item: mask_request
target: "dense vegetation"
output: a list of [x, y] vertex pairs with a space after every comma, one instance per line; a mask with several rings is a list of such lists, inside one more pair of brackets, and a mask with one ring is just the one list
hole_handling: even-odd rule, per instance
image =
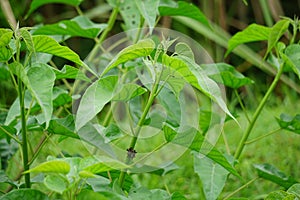
[[43, 200], [48, 199], [132, 199], [209, 199], [300, 199], [299, 149], [300, 119], [299, 109], [300, 47], [299, 38], [300, 24], [297, 16], [300, 6], [298, 1], [249, 1], [245, 0], [221, 1], [129, 0], [86, 1], [82, 0], [35, 0], [29, 1], [1, 0], [0, 61], [0, 200], [25, 199]]

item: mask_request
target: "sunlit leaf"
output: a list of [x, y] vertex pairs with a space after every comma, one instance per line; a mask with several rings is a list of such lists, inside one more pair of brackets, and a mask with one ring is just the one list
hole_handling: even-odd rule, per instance
[[194, 54], [192, 50], [189, 45], [185, 44], [187, 43], [180, 42], [176, 44], [175, 49], [175, 53], [176, 53], [181, 56], [185, 56], [192, 60], [194, 60]]
[[206, 199], [209, 200], [213, 200], [217, 199], [217, 198], [223, 189], [225, 185], [229, 172], [224, 168], [210, 159], [201, 155], [199, 155], [199, 153], [194, 152], [194, 171], [197, 173], [201, 180], [203, 186], [203, 190], [205, 194]]
[[298, 114], [293, 117], [287, 114], [282, 114], [281, 113], [280, 118], [276, 118], [278, 123], [280, 126], [280, 127], [284, 129], [295, 133], [300, 134], [300, 114]]
[[68, 184], [66, 177], [64, 177], [58, 174], [48, 174], [44, 179], [44, 183], [46, 187], [52, 191], [62, 194], [67, 188]]
[[9, 60], [10, 60], [10, 59], [12, 56], [12, 50], [8, 47], [4, 46], [0, 46], [0, 62], [5, 62]]
[[118, 77], [114, 76], [110, 76], [108, 77], [102, 78], [97, 81], [87, 88], [87, 89], [83, 95], [78, 108], [76, 116], [76, 130], [78, 130], [82, 127], [89, 121], [95, 117], [103, 108], [109, 101], [111, 101], [114, 95], [115, 89], [118, 79]]
[[73, 36], [71, 37], [77, 36], [86, 38], [90, 38], [92, 39], [97, 37], [107, 26], [106, 24], [96, 24], [89, 20], [87, 17], [83, 16], [78, 16], [70, 20], [64, 20], [54, 24], [41, 26], [32, 34], [37, 35], [60, 35]]
[[298, 44], [292, 44], [287, 47], [285, 51], [285, 54], [290, 62], [289, 65], [298, 76], [299, 80], [300, 78], [300, 45]]
[[254, 83], [254, 81], [253, 81], [237, 71], [236, 71], [234, 67], [228, 64], [224, 63], [217, 63], [215, 64], [205, 64], [200, 66], [205, 70], [205, 71], [207, 75], [215, 81], [219, 83], [224, 84], [225, 86], [237, 89], [238, 88], [245, 85]]
[[13, 35], [13, 31], [9, 29], [1, 28], [0, 29], [0, 47], [7, 46], [10, 42]]
[[275, 191], [273, 192], [272, 192], [269, 194], [268, 195], [265, 199], [266, 200], [295, 200], [295, 195], [287, 193], [288, 192], [282, 191]]
[[209, 26], [209, 23], [206, 17], [199, 9], [199, 8], [194, 5], [194, 4], [183, 1], [179, 1], [177, 7], [175, 7], [163, 6], [159, 7], [159, 12], [161, 16], [183, 16], [188, 17], [194, 19], [207, 26]]
[[142, 15], [149, 26], [150, 31], [151, 33], [154, 27], [155, 27], [156, 17], [158, 14], [158, 8], [160, 0], [135, 0], [135, 2], [141, 14]]
[[229, 40], [228, 45], [227, 51], [225, 55], [226, 56], [234, 49], [238, 46], [238, 45], [247, 43], [252, 42], [267, 40], [269, 39], [270, 31], [271, 33], [271, 28], [266, 27], [261, 25], [256, 24], [252, 24], [248, 26], [248, 27], [241, 31], [236, 34]]
[[70, 166], [68, 162], [61, 160], [53, 160], [49, 161], [42, 163], [35, 167], [30, 169], [30, 170], [23, 172], [26, 173], [36, 172], [41, 173], [52, 173], [50, 172], [56, 173], [60, 173], [65, 174], [69, 173], [70, 169]]
[[293, 185], [287, 190], [288, 193], [296, 195], [299, 199], [300, 197], [300, 184], [298, 183], [297, 183]]
[[268, 46], [267, 53], [269, 53], [273, 47], [275, 47], [276, 44], [282, 36], [287, 30], [291, 20], [283, 19], [279, 21], [271, 28], [268, 39]]
[[155, 46], [155, 44], [153, 40], [149, 39], [143, 39], [145, 40], [141, 40], [135, 44], [132, 45], [125, 48], [116, 55], [115, 57], [109, 64], [102, 73], [101, 77], [102, 76], [108, 72], [108, 71], [122, 63], [141, 57], [144, 57], [150, 55], [150, 54], [153, 50]]
[[69, 65], [65, 65], [61, 70], [53, 69], [53, 70], [56, 75], [56, 79], [74, 79], [81, 80], [89, 82], [91, 82], [91, 80], [81, 71], [77, 68], [73, 67]]
[[147, 90], [144, 88], [136, 84], [130, 83], [122, 85], [121, 89], [115, 94], [112, 100], [115, 101], [127, 101], [137, 96], [144, 94]]
[[30, 7], [28, 13], [26, 14], [26, 18], [34, 11], [41, 6], [46, 5], [44, 4], [54, 3], [58, 3], [65, 4], [73, 6], [79, 6], [80, 4], [83, 0], [33, 0], [30, 5]]
[[255, 164], [254, 166], [259, 176], [260, 177], [273, 182], [287, 189], [294, 184], [298, 182], [293, 178], [290, 176], [285, 175], [282, 171], [279, 170], [275, 167], [269, 164]]
[[38, 200], [49, 200], [48, 196], [40, 191], [35, 189], [19, 189], [17, 190], [13, 190], [10, 192], [0, 197], [0, 200], [16, 200], [21, 198], [23, 200], [33, 200], [31, 199]]

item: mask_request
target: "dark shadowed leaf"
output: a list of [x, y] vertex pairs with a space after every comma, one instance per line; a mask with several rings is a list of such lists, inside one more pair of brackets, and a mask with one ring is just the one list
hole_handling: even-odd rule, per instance
[[148, 90], [136, 84], [131, 83], [127, 83], [127, 84], [122, 85], [121, 89], [115, 94], [112, 100], [115, 101], [127, 101], [137, 96], [144, 94], [144, 93]]
[[259, 176], [260, 177], [273, 182], [287, 189], [294, 184], [298, 182], [293, 178], [290, 176], [285, 175], [282, 171], [278, 170], [277, 168], [272, 165], [268, 164], [255, 164], [254, 166]]
[[209, 26], [209, 23], [206, 17], [194, 4], [183, 1], [179, 1], [177, 7], [175, 7], [163, 6], [159, 7], [159, 12], [161, 16], [183, 16], [188, 17], [194, 19], [207, 26]]
[[56, 75], [56, 79], [74, 79], [81, 80], [89, 82], [91, 82], [91, 80], [81, 71], [77, 68], [73, 67], [69, 65], [65, 65], [61, 70], [53, 69]]
[[79, 138], [79, 137], [74, 131], [75, 127], [73, 115], [70, 115], [64, 118], [52, 119], [50, 122], [49, 126], [47, 130], [49, 133], [61, 135], [74, 138]]

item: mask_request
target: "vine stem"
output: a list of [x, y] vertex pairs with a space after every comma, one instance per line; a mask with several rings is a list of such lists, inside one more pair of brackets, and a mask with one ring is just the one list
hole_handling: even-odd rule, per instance
[[[133, 134], [134, 135], [132, 138], [129, 148], [130, 149], [134, 150], [135, 147], [137, 142], [138, 137], [140, 133], [142, 127], [145, 121], [147, 115], [158, 93], [159, 87], [160, 78], [161, 74], [160, 74], [159, 78], [156, 79], [152, 88], [152, 90], [149, 97], [144, 110], [139, 121], [138, 122], [136, 130]], [[125, 177], [125, 172], [124, 170], [120, 172], [119, 181], [119, 185], [122, 189], [124, 181]], [[127, 156], [126, 160], [126, 164], [129, 164], [132, 159], [131, 157]]]
[[248, 126], [238, 146], [234, 156], [236, 158], [234, 159], [239, 159], [244, 148], [246, 144], [246, 142], [257, 120], [259, 116], [269, 97], [276, 86], [283, 72], [283, 68], [284, 64], [283, 62], [280, 66], [279, 70], [274, 79], [272, 83], [256, 110], [251, 121]]
[[[23, 86], [20, 76], [18, 79], [18, 91], [20, 106], [21, 117], [21, 121], [22, 131], [21, 129], [22, 135], [22, 147], [23, 161], [24, 171], [25, 171], [29, 170], [28, 155], [28, 147], [27, 136], [26, 121], [25, 108], [24, 101], [24, 97]], [[31, 187], [30, 174], [31, 173], [27, 173], [23, 176], [25, 176], [25, 186], [26, 188], [30, 188]]]

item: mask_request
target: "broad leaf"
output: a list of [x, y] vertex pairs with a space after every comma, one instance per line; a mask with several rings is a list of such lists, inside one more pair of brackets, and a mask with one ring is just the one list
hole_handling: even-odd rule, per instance
[[135, 44], [132, 45], [125, 48], [121, 51], [115, 57], [103, 71], [101, 76], [105, 75], [108, 71], [122, 63], [141, 57], [144, 57], [150, 55], [150, 54], [153, 50], [155, 48], [155, 44], [153, 40], [149, 39], [143, 39], [145, 40], [141, 40]]
[[19, 189], [17, 190], [13, 190], [10, 192], [0, 197], [0, 200], [16, 200], [21, 198], [23, 200], [33, 200], [31, 199], [38, 200], [49, 200], [48, 196], [40, 191], [35, 189]]
[[32, 34], [37, 35], [61, 35], [70, 36], [72, 37], [77, 36], [87, 38], [91, 38], [91, 39], [95, 38], [105, 29], [107, 25], [105, 24], [96, 24], [89, 20], [87, 17], [83, 16], [79, 16], [69, 20], [64, 20], [54, 24], [41, 26]]
[[34, 172], [43, 173], [60, 173], [65, 174], [69, 173], [70, 169], [70, 166], [68, 162], [61, 160], [51, 160], [53, 161], [49, 161], [42, 163], [39, 165], [35, 167], [30, 169], [30, 170], [23, 172], [26, 173], [30, 173]]
[[268, 195], [265, 199], [266, 200], [295, 200], [295, 195], [287, 193], [288, 192], [282, 191], [275, 191], [273, 192], [272, 192], [269, 194]]
[[245, 85], [254, 83], [254, 81], [253, 81], [237, 71], [236, 71], [234, 67], [228, 64], [224, 63], [218, 63], [216, 64], [205, 64], [200, 66], [205, 70], [205, 71], [208, 76], [218, 83], [224, 84], [225, 86], [230, 87], [236, 89], [240, 87]]
[[130, 200], [138, 200], [142, 199], [153, 200], [169, 200], [170, 198], [169, 194], [166, 191], [159, 189], [150, 190], [146, 188], [141, 187], [139, 188], [135, 188], [130, 191], [128, 196]]
[[285, 51], [285, 54], [288, 58], [290, 62], [290, 66], [293, 70], [298, 76], [299, 80], [300, 78], [300, 45], [298, 44], [292, 44], [287, 47]]
[[54, 3], [58, 3], [65, 4], [73, 6], [79, 6], [80, 4], [83, 0], [33, 0], [30, 5], [30, 7], [28, 13], [26, 14], [26, 18], [34, 11], [41, 6], [46, 5], [44, 4]]
[[78, 108], [76, 116], [76, 130], [78, 130], [82, 127], [89, 121], [95, 117], [103, 108], [109, 101], [111, 101], [114, 95], [115, 89], [118, 79], [118, 77], [114, 76], [110, 76], [108, 77], [102, 78], [97, 81], [87, 88], [87, 89], [83, 95]]
[[124, 1], [119, 1], [119, 8], [121, 16], [125, 23], [124, 27], [122, 28], [126, 31], [134, 29], [135, 30], [130, 33], [134, 34], [129, 36], [134, 40], [136, 39], [137, 35], [136, 29], [139, 28], [140, 28], [141, 18], [141, 14], [134, 0], [126, 0]]
[[217, 199], [217, 198], [223, 189], [225, 185], [229, 172], [224, 168], [210, 159], [201, 155], [198, 154], [200, 153], [194, 152], [194, 170], [198, 175], [200, 178], [203, 185], [203, 189], [207, 200], [213, 200]]
[[187, 57], [192, 60], [194, 60], [194, 54], [191, 48], [186, 43], [180, 42], [176, 44], [175, 49], [175, 53], [181, 56], [183, 56]]
[[91, 82], [91, 81], [83, 72], [76, 68], [69, 65], [65, 65], [61, 70], [53, 69], [53, 70], [56, 75], [56, 79], [74, 79], [81, 80], [89, 82]]
[[177, 7], [175, 7], [163, 6], [159, 7], [159, 12], [161, 16], [183, 16], [188, 17], [194, 19], [207, 26], [209, 26], [209, 23], [206, 17], [199, 9], [199, 8], [192, 4], [184, 1], [179, 1]]
[[282, 114], [281, 113], [280, 118], [276, 118], [278, 123], [280, 126], [280, 127], [284, 129], [295, 133], [300, 134], [300, 114], [298, 114], [294, 117], [291, 116], [286, 114]]
[[29, 32], [27, 29], [28, 28], [21, 28], [19, 31], [21, 36], [25, 42], [27, 49], [31, 52], [35, 52], [34, 46], [31, 34]]
[[13, 34], [13, 31], [9, 29], [1, 28], [0, 29], [0, 47], [2, 47], [7, 46], [10, 42], [12, 38]]
[[297, 182], [295, 179], [290, 176], [285, 175], [282, 171], [279, 170], [275, 167], [269, 164], [255, 164], [254, 166], [258, 173], [259, 177], [260, 177], [273, 182], [287, 189]]
[[49, 133], [61, 135], [74, 138], [79, 138], [79, 137], [74, 131], [75, 127], [74, 120], [72, 115], [70, 115], [64, 118], [52, 119], [50, 122], [49, 126], [47, 130]]
[[44, 183], [46, 187], [52, 191], [62, 194], [67, 188], [68, 184], [66, 177], [64, 177], [58, 174], [48, 174], [44, 179]]
[[8, 47], [4, 46], [0, 46], [0, 62], [5, 62], [9, 60], [10, 60], [10, 59], [12, 56], [12, 50]]
[[96, 163], [83, 169], [83, 171], [88, 172], [95, 174], [101, 173], [102, 172], [109, 171], [115, 169], [119, 170], [124, 169], [130, 167], [116, 160], [115, 161], [111, 160], [112, 161], [108, 161], [100, 162]]
[[115, 197], [109, 196], [111, 197], [107, 197], [106, 195], [95, 192], [93, 190], [85, 189], [81, 189], [79, 194], [77, 195], [76, 196], [76, 200], [93, 200], [91, 199], [97, 200], [95, 199], [100, 200], [108, 200], [113, 199], [120, 200], [114, 196]]
[[276, 44], [282, 36], [287, 30], [290, 23], [290, 20], [284, 19], [279, 21], [271, 28], [268, 39], [268, 46], [267, 53], [269, 53], [273, 47], [275, 47]]
[[177, 134], [177, 132], [173, 129], [167, 125], [164, 125], [163, 129], [164, 135], [166, 142], [170, 142], [174, 139]]
[[139, 96], [143, 94], [147, 91], [146, 89], [136, 84], [130, 83], [122, 85], [121, 89], [115, 94], [112, 100], [115, 101], [127, 101], [137, 96]]
[[252, 42], [267, 40], [269, 39], [270, 31], [271, 33], [271, 28], [266, 27], [261, 25], [256, 24], [252, 24], [247, 27], [247, 28], [242, 31], [241, 31], [236, 34], [229, 40], [228, 45], [227, 51], [225, 55], [226, 56], [234, 49], [239, 45], [242, 44]]
[[298, 183], [297, 183], [293, 185], [287, 190], [288, 193], [296, 195], [299, 199], [300, 197], [300, 184]]
[[158, 13], [159, 0], [135, 0], [135, 2], [141, 15], [142, 15], [149, 26], [150, 32], [150, 34], [155, 26], [156, 18], [156, 17]]

